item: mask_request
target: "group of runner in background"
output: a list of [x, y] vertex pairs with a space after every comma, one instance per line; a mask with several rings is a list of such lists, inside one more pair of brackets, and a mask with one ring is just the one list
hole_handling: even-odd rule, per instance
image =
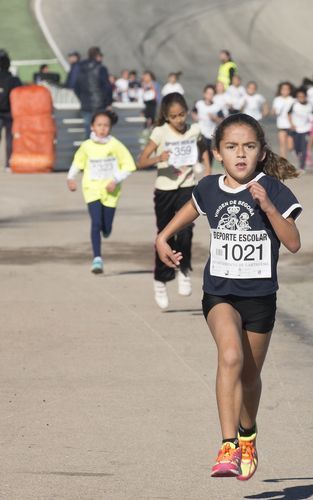
[[[257, 81], [248, 81], [244, 86], [239, 75], [234, 72], [229, 86], [222, 81], [205, 85], [202, 92], [202, 98], [196, 101], [192, 109], [192, 119], [198, 122], [202, 133], [207, 143], [210, 158], [212, 161], [212, 154], [210, 146], [216, 126], [227, 116], [238, 112], [242, 112], [260, 121], [270, 114], [276, 117], [276, 124], [278, 131], [279, 154], [283, 157], [287, 157], [288, 153], [294, 150], [298, 158], [298, 168], [304, 172], [306, 166], [312, 166], [313, 126], [313, 81], [305, 78], [302, 85], [297, 88], [289, 81], [279, 83], [276, 94], [271, 106], [259, 91]], [[150, 129], [155, 122], [158, 106], [162, 98], [172, 92], [177, 92], [184, 96], [184, 89], [179, 80], [181, 72], [170, 72], [167, 81], [163, 87], [157, 82], [154, 73], [145, 70], [140, 80], [136, 71], [123, 70], [119, 78], [110, 77], [113, 88], [113, 97], [115, 101], [126, 102], [136, 102], [144, 104], [145, 127]], [[144, 143], [149, 135], [147, 130], [142, 141]]]

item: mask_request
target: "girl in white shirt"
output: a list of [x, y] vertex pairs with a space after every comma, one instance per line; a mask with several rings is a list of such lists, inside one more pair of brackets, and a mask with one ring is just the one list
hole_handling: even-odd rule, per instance
[[257, 85], [255, 81], [250, 81], [246, 86], [246, 95], [244, 99], [244, 104], [242, 109], [243, 113], [247, 114], [252, 117], [259, 121], [268, 114], [268, 106], [265, 99], [261, 94], [257, 93]]
[[129, 102], [128, 92], [129, 80], [128, 81], [129, 75], [129, 71], [125, 69], [121, 71], [121, 75], [115, 82], [116, 91], [117, 95], [117, 100], [121, 102]]
[[[203, 144], [200, 128], [198, 124], [187, 125], [188, 111], [187, 103], [180, 93], [170, 93], [162, 99], [157, 125], [153, 130], [148, 143], [139, 158], [137, 167], [141, 169], [157, 165], [157, 178], [155, 183], [154, 204], [158, 233], [164, 228], [175, 214], [191, 197], [193, 189], [196, 184], [193, 167], [199, 162], [199, 155], [206, 167], [206, 173], [210, 173], [208, 155]], [[171, 241], [178, 251], [184, 251], [184, 259], [177, 275], [178, 279], [178, 294], [186, 296], [190, 295], [192, 291], [190, 278], [191, 262], [191, 250], [193, 225], [188, 225]], [[156, 253], [154, 276], [154, 293], [155, 301], [161, 309], [166, 309], [169, 304], [166, 284], [175, 278], [175, 271], [164, 264]]]
[[157, 107], [157, 91], [154, 79], [153, 78], [153, 74], [149, 71], [144, 71], [142, 78], [142, 84], [143, 100], [145, 107], [144, 112], [144, 116], [146, 120], [145, 124], [145, 128], [150, 128], [153, 124], [155, 120], [156, 113]]
[[244, 99], [246, 95], [246, 91], [243, 85], [241, 85], [241, 79], [239, 75], [234, 75], [232, 79], [232, 84], [228, 88], [226, 93], [227, 95], [227, 101], [229, 110], [229, 114], [234, 114], [240, 112], [242, 108], [244, 103]]
[[215, 85], [215, 94], [213, 100], [214, 104], [217, 104], [224, 118], [228, 116], [229, 112], [227, 104], [227, 94], [225, 90], [225, 87], [223, 83], [219, 81], [217, 81]]
[[161, 93], [162, 97], [163, 97], [171, 93], [176, 92], [181, 93], [179, 94], [184, 95], [184, 90], [182, 86], [178, 81], [180, 76], [181, 76], [181, 72], [170, 72], [168, 76], [168, 80], [166, 84], [162, 87]]
[[216, 126], [221, 120], [223, 116], [218, 105], [214, 101], [215, 89], [213, 85], [205, 85], [203, 92], [203, 99], [197, 101], [192, 111], [192, 116], [195, 121], [198, 121], [200, 128], [200, 130], [205, 140], [206, 147], [209, 155], [210, 164], [212, 164], [213, 158], [213, 153], [211, 145], [212, 143], [212, 139]]
[[304, 171], [305, 165], [309, 133], [310, 133], [313, 114], [313, 108], [311, 103], [307, 99], [307, 93], [305, 87], [299, 87], [296, 92], [296, 99], [291, 108], [288, 114], [288, 116], [293, 134], [295, 151], [299, 160], [299, 168]]
[[285, 158], [287, 157], [287, 153], [293, 149], [293, 141], [290, 122], [288, 117], [288, 113], [294, 101], [294, 99], [292, 95], [293, 91], [293, 85], [289, 82], [286, 81], [279, 84], [278, 87], [277, 94], [273, 101], [272, 106], [272, 115], [276, 116], [276, 124], [278, 131], [279, 153], [281, 157]]

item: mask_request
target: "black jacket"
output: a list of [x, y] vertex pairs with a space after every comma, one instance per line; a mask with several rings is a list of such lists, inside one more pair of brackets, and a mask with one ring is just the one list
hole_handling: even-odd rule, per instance
[[10, 113], [10, 94], [12, 90], [16, 87], [21, 86], [22, 84], [19, 78], [12, 75], [9, 71], [5, 70], [0, 70], [0, 113]]
[[98, 110], [104, 109], [112, 103], [112, 88], [108, 78], [108, 72], [105, 66], [93, 59], [88, 59], [79, 63], [79, 70], [74, 87], [75, 92], [81, 103], [81, 107], [83, 111], [87, 111], [94, 112]]

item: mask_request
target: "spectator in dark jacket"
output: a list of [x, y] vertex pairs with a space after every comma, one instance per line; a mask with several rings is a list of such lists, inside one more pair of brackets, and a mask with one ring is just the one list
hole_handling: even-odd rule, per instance
[[67, 76], [65, 84], [65, 87], [70, 89], [74, 89], [77, 78], [79, 71], [80, 61], [81, 57], [79, 53], [75, 51], [68, 54], [68, 61], [70, 65], [70, 69]]
[[12, 75], [9, 70], [10, 66], [10, 59], [5, 51], [1, 51], [0, 54], [0, 140], [3, 127], [5, 129], [6, 139], [6, 149], [5, 168], [9, 168], [9, 161], [12, 151], [12, 119], [10, 101], [10, 93], [14, 88], [23, 85], [18, 77]]
[[92, 115], [97, 111], [106, 109], [112, 102], [112, 87], [109, 81], [107, 68], [102, 63], [103, 56], [99, 48], [100, 47], [91, 47], [88, 52], [88, 58], [80, 63], [79, 68], [79, 72], [74, 87], [75, 92], [79, 99], [81, 104], [82, 116], [84, 120], [86, 138], [88, 138], [90, 134], [90, 126]]

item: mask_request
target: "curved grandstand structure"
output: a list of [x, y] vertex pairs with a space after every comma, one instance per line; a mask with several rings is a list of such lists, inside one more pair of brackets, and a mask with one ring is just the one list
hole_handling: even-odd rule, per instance
[[190, 97], [197, 96], [204, 83], [215, 80], [218, 64], [218, 53], [221, 48], [229, 49], [237, 63], [244, 81], [251, 79], [257, 80], [263, 93], [269, 97], [273, 95], [276, 84], [285, 78], [299, 84], [304, 76], [310, 77], [313, 73], [311, 50], [313, 7], [311, 0], [299, 0], [295, 2], [283, 0], [196, 0], [192, 2], [185, 0], [162, 0], [146, 2], [142, 0], [90, 0], [86, 2], [82, 0], [40, 0], [40, 11], [50, 33], [62, 54], [77, 49], [84, 54], [90, 45], [100, 45], [103, 51], [105, 63], [113, 73], [118, 73], [124, 66], [138, 70], [153, 69], [159, 79], [164, 80], [168, 71], [179, 70], [184, 72], [183, 81]]

